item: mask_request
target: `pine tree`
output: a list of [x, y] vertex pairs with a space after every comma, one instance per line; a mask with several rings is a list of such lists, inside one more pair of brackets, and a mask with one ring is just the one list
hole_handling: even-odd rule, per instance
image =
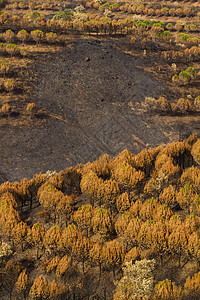
[[31, 234], [31, 230], [29, 226], [25, 223], [21, 221], [17, 224], [16, 225], [13, 229], [13, 235], [16, 242], [16, 243], [21, 245], [22, 252], [23, 250], [24, 252], [24, 247], [25, 245], [28, 241]]
[[64, 253], [67, 253], [71, 258], [72, 261], [72, 249], [76, 243], [76, 242], [81, 234], [80, 230], [73, 224], [70, 224], [69, 226], [62, 231], [61, 238], [59, 242], [59, 250]]
[[200, 264], [200, 239], [199, 234], [198, 232], [194, 232], [189, 236], [188, 245], [188, 249], [190, 257], [192, 257], [197, 263], [197, 268], [199, 268]]
[[92, 219], [94, 215], [94, 210], [92, 206], [90, 205], [83, 205], [75, 212], [73, 217], [75, 222], [76, 222], [78, 226], [81, 230], [85, 230], [88, 238], [88, 235], [91, 229], [92, 225]]
[[189, 213], [189, 208], [190, 206], [194, 201], [196, 197], [196, 193], [194, 193], [192, 186], [185, 185], [183, 188], [181, 188], [176, 197], [177, 201], [180, 205], [182, 209], [187, 209]]
[[102, 266], [104, 262], [104, 258], [102, 254], [102, 245], [99, 243], [95, 243], [91, 249], [90, 248], [90, 252], [89, 255], [92, 262], [92, 264], [99, 266], [99, 275], [101, 278], [102, 270]]
[[29, 278], [26, 270], [24, 269], [20, 274], [17, 281], [15, 285], [15, 287], [17, 294], [22, 295], [23, 295], [23, 298], [26, 299], [28, 287], [29, 287]]
[[137, 246], [138, 244], [138, 239], [142, 224], [143, 224], [142, 220], [137, 217], [138, 218], [135, 218], [131, 219], [125, 231], [125, 236], [129, 243], [133, 246]]
[[154, 290], [154, 295], [153, 299], [158, 300], [156, 299], [165, 300], [169, 299], [174, 300], [181, 299], [182, 293], [181, 288], [176, 286], [176, 284], [170, 280], [167, 279], [163, 281], [158, 283], [155, 287]]
[[115, 223], [115, 229], [118, 235], [122, 236], [125, 235], [126, 230], [131, 218], [130, 217], [130, 213], [128, 212], [125, 213], [119, 216], [116, 222]]
[[128, 193], [124, 193], [122, 194], [118, 197], [116, 202], [117, 206], [117, 208], [118, 212], [122, 213], [129, 209], [130, 207], [130, 202], [129, 198]]
[[94, 216], [92, 220], [93, 229], [94, 233], [98, 233], [103, 237], [107, 237], [113, 233], [114, 231], [114, 222], [112, 217], [110, 213], [105, 209], [100, 209], [96, 211], [95, 212]]
[[31, 33], [30, 33], [34, 41], [36, 41], [36, 45], [38, 46], [40, 41], [41, 41], [44, 36], [44, 35], [43, 31], [39, 30], [33, 30], [35, 31], [31, 31]]
[[4, 267], [3, 272], [4, 274], [5, 272], [5, 287], [9, 295], [9, 299], [11, 300], [12, 298], [13, 291], [18, 278], [23, 269], [21, 264], [18, 262], [16, 262], [12, 259], [6, 263], [5, 269]]
[[169, 236], [168, 242], [169, 246], [169, 250], [173, 256], [178, 257], [179, 265], [180, 268], [181, 264], [181, 258], [185, 256], [183, 255], [187, 255], [186, 250], [187, 252], [188, 240], [187, 232], [185, 232], [185, 228], [184, 227], [182, 223], [182, 225], [175, 227], [172, 232]]
[[60, 260], [61, 259], [57, 256], [54, 257], [54, 258], [47, 262], [47, 264], [45, 266], [45, 270], [47, 274], [48, 274], [55, 271], [57, 267]]
[[14, 33], [12, 30], [9, 29], [7, 30], [6, 31], [3, 35], [4, 38], [7, 43], [9, 43], [13, 42], [15, 34]]
[[73, 255], [77, 261], [82, 262], [82, 270], [84, 274], [85, 268], [85, 262], [89, 259], [89, 255], [92, 244], [92, 242], [87, 238], [81, 235], [80, 235], [76, 242], [73, 246], [72, 251]]
[[67, 290], [67, 286], [63, 285], [63, 286], [58, 285], [55, 281], [54, 279], [48, 286], [49, 290], [49, 299], [52, 300], [57, 300], [62, 299], [60, 298], [64, 295], [66, 295]]
[[35, 279], [33, 284], [30, 290], [29, 294], [33, 300], [45, 299], [49, 299], [49, 288], [48, 283], [44, 276], [42, 275], [41, 275]]
[[46, 233], [44, 239], [44, 245], [50, 254], [52, 253], [56, 253], [58, 251], [58, 247], [60, 243], [61, 239], [61, 232], [60, 227], [56, 226], [52, 226]]
[[53, 32], [49, 32], [47, 33], [46, 34], [46, 39], [48, 43], [52, 44], [56, 42], [57, 40], [57, 34]]
[[196, 273], [195, 273], [193, 277], [188, 277], [184, 286], [184, 296], [188, 297], [185, 299], [199, 299], [200, 295], [200, 272]]
[[21, 41], [22, 41], [23, 44], [26, 44], [24, 43], [28, 40], [29, 36], [29, 33], [25, 30], [20, 30], [17, 34], [17, 38]]
[[172, 185], [170, 185], [170, 186], [166, 188], [160, 193], [159, 198], [160, 202], [165, 204], [171, 207], [172, 206], [175, 204], [176, 200], [176, 195], [177, 195], [176, 191]]
[[43, 249], [44, 245], [44, 239], [46, 232], [46, 230], [44, 226], [42, 225], [44, 224], [39, 223], [35, 223], [32, 228], [32, 232], [31, 237], [32, 237], [32, 241], [37, 250], [36, 254], [37, 260], [39, 257], [39, 250], [42, 249]]
[[103, 247], [102, 254], [103, 255], [105, 262], [105, 266], [113, 271], [113, 275], [115, 278], [115, 274], [117, 267], [118, 267], [123, 263], [124, 259], [124, 250], [117, 241], [114, 240], [109, 242]]
[[56, 275], [59, 279], [59, 277], [64, 277], [66, 272], [67, 272], [67, 271], [71, 266], [71, 260], [66, 254], [65, 256], [61, 258], [57, 266], [56, 271]]

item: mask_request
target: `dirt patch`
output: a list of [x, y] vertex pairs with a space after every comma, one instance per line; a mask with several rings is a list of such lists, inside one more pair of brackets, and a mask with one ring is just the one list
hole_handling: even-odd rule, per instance
[[198, 134], [198, 119], [171, 118], [151, 116], [139, 109], [135, 109], [134, 103], [143, 101], [146, 96], [154, 97], [162, 95], [167, 95], [168, 91], [165, 87], [164, 83], [157, 80], [150, 73], [144, 72], [141, 68], [146, 62], [116, 48], [114, 43], [96, 40], [76, 40], [61, 53], [46, 55], [33, 65], [32, 71], [36, 78], [29, 100], [38, 104], [49, 111], [49, 117], [39, 122], [33, 119], [33, 126], [12, 126], [4, 125], [1, 129], [1, 142], [0, 149], [1, 167], [0, 172], [9, 180], [19, 180], [25, 177], [30, 178], [36, 173], [45, 172], [50, 169], [58, 171], [77, 164], [94, 160], [104, 153], [114, 156], [126, 148], [135, 154], [145, 147], [154, 147], [161, 144], [166, 144], [178, 140], [181, 132], [185, 134], [193, 132]]

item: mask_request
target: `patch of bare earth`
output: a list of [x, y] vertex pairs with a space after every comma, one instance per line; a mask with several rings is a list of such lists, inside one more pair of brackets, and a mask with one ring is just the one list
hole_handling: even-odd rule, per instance
[[63, 52], [45, 55], [33, 65], [31, 77], [35, 77], [34, 85], [30, 91], [29, 102], [35, 102], [49, 112], [48, 116], [39, 121], [35, 118], [28, 126], [18, 124], [12, 125], [5, 124], [1, 126], [1, 136], [0, 151], [1, 167], [0, 172], [9, 180], [19, 180], [25, 177], [30, 178], [36, 173], [45, 172], [49, 169], [58, 171], [77, 164], [94, 160], [104, 153], [114, 156], [126, 148], [135, 154], [145, 147], [153, 147], [178, 140], [181, 134], [199, 133], [199, 118], [193, 119], [188, 117], [173, 118], [161, 116], [150, 115], [134, 104], [144, 100], [146, 96], [153, 97], [165, 96], [168, 92], [165, 83], [154, 78], [152, 74], [145, 72], [142, 68], [149, 63], [133, 55], [121, 51], [115, 47], [115, 43], [91, 39], [92, 40], [74, 40], [70, 47], [66, 47]]

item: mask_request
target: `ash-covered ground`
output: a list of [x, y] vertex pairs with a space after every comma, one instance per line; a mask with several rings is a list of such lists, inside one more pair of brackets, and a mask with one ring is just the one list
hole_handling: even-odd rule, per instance
[[147, 147], [153, 147], [179, 140], [181, 133], [190, 133], [198, 131], [199, 118], [152, 116], [135, 107], [136, 102], [144, 101], [145, 97], [158, 97], [166, 94], [166, 88], [163, 82], [156, 80], [152, 74], [143, 71], [141, 67], [145, 64], [144, 60], [121, 51], [111, 42], [88, 40], [76, 40], [61, 53], [46, 55], [35, 63], [32, 70], [36, 74], [35, 85], [30, 94], [30, 101], [36, 103], [50, 112], [50, 116], [38, 126], [37, 122], [30, 127], [22, 126], [7, 126], [1, 127], [1, 135], [0, 152], [2, 181], [6, 179], [13, 181], [21, 179], [25, 177], [30, 178], [35, 174], [40, 172], [44, 173], [48, 170], [61, 170], [77, 164], [95, 160], [101, 155], [107, 153], [114, 156], [126, 148], [135, 154]]

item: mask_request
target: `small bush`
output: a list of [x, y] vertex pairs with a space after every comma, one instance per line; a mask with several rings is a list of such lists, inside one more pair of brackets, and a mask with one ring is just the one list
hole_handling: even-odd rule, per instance
[[16, 86], [15, 81], [8, 79], [10, 80], [7, 80], [4, 84], [5, 89], [9, 92], [13, 92], [15, 90]]

